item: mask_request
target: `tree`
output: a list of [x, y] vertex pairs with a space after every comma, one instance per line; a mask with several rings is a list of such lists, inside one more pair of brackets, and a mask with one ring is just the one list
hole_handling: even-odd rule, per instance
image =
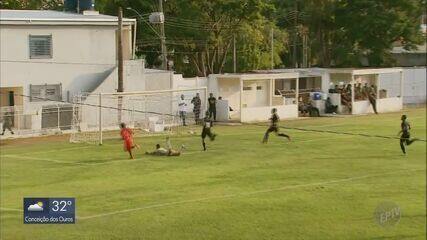
[[0, 8], [5, 9], [19, 9], [38, 10], [58, 10], [62, 9], [63, 5], [63, 0], [2, 0], [0, 3]]
[[391, 57], [390, 52], [394, 43], [399, 42], [407, 50], [415, 49], [417, 44], [422, 43], [423, 39], [420, 29], [420, 17], [423, 11], [426, 2], [418, 0], [397, 0], [393, 1], [385, 0], [360, 0], [347, 2], [341, 1], [337, 1], [336, 18], [336, 22], [339, 28], [344, 30], [339, 33], [345, 42], [352, 43], [345, 50], [353, 55], [344, 56], [338, 52], [336, 54], [337, 65], [345, 65], [346, 62], [355, 62], [350, 58], [355, 58], [366, 57], [370, 66], [389, 66], [393, 63]]
[[[276, 0], [275, 4], [279, 14], [277, 17], [281, 28], [287, 30], [291, 35], [292, 40], [296, 34], [298, 40], [297, 45], [298, 52], [302, 52], [300, 39], [301, 33], [297, 29], [308, 29], [311, 56], [310, 60], [312, 64], [324, 67], [334, 66], [345, 67], [352, 67], [361, 66], [361, 58], [367, 58], [370, 66], [392, 66], [390, 51], [395, 43], [399, 42], [408, 50], [416, 47], [423, 39], [420, 30], [419, 18], [425, 8], [425, 0], [362, 0], [352, 1], [330, 0]], [[295, 2], [299, 3], [297, 14], [295, 12]], [[291, 61], [284, 56], [284, 60], [288, 65]], [[299, 17], [295, 27], [295, 16]]]
[[[226, 0], [190, 0], [188, 1], [168, 1], [166, 14], [166, 33], [173, 50], [177, 50], [174, 56], [177, 67], [189, 74], [193, 73], [200, 76], [206, 76], [212, 73], [221, 73], [225, 71], [232, 71], [232, 50], [233, 38], [236, 37], [238, 49], [238, 69], [243, 71], [270, 67], [270, 29], [274, 27], [274, 20], [268, 19], [265, 13], [269, 11], [274, 11], [274, 7], [269, 1], [255, 0], [240, 0], [236, 1]], [[283, 48], [284, 33], [277, 29], [276, 55], [274, 64], [281, 64], [281, 59], [279, 54]], [[188, 62], [186, 67], [184, 61]]]
[[[168, 58], [174, 62], [174, 69], [188, 76], [206, 76], [212, 73], [219, 73], [233, 70], [232, 56], [233, 38], [235, 36], [237, 41], [238, 61], [238, 71], [244, 71], [262, 68], [270, 68], [270, 29], [274, 27], [274, 19], [269, 17], [269, 12], [274, 11], [274, 7], [268, 0], [169, 0], [164, 2], [166, 41], [168, 48]], [[137, 44], [138, 48], [137, 54], [143, 55], [149, 66], [156, 66], [160, 65], [159, 57], [160, 53], [160, 39], [151, 28], [158, 30], [158, 26], [147, 24], [149, 13], [158, 11], [156, 1], [133, 0], [117, 1], [101, 0], [97, 2], [97, 9], [105, 13], [115, 15], [119, 4], [124, 9], [131, 7], [140, 13], [144, 19], [139, 18], [138, 40]], [[285, 46], [286, 35], [282, 30], [275, 28], [275, 65], [281, 65], [280, 55]], [[125, 10], [125, 17], [137, 17], [134, 11]]]

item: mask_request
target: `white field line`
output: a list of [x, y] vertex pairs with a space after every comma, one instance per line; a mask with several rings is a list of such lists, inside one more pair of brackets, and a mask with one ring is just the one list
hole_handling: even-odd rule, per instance
[[109, 216], [126, 213], [129, 213], [146, 209], [158, 208], [190, 203], [200, 202], [214, 200], [218, 200], [238, 197], [249, 196], [253, 195], [287, 190], [314, 186], [323, 185], [356, 181], [357, 180], [388, 175], [396, 173], [404, 172], [425, 171], [425, 169], [409, 169], [405, 170], [401, 170], [389, 172], [387, 173], [373, 174], [361, 176], [346, 178], [327, 181], [311, 183], [303, 184], [291, 185], [278, 188], [268, 189], [255, 191], [251, 192], [223, 195], [201, 198], [186, 200], [164, 203], [149, 205], [141, 207], [122, 210], [93, 215], [88, 216], [78, 217], [79, 220], [84, 220], [97, 218]]
[[[80, 147], [75, 147], [67, 148], [52, 150], [41, 151], [29, 152], [23, 152], [22, 155], [31, 154], [31, 155], [36, 154], [44, 153], [59, 152], [75, 150], [89, 148], [92, 146], [78, 146]], [[6, 155], [1, 154], [0, 157], [8, 156]]]
[[2, 157], [7, 157], [21, 159], [50, 162], [57, 163], [73, 165], [93, 166], [114, 163], [133, 162], [140, 160], [142, 160], [145, 158], [125, 159], [113, 159], [105, 160], [105, 162], [97, 162], [91, 163], [83, 162], [85, 163], [79, 162], [61, 161], [59, 160], [43, 158], [32, 157], [28, 156], [12, 155], [5, 155]]
[[12, 155], [3, 155], [2, 157], [14, 158], [19, 159], [31, 160], [36, 161], [40, 161], [49, 162], [65, 164], [78, 165], [91, 165], [93, 164], [79, 163], [64, 161], [56, 160], [54, 159], [40, 158], [28, 156]]
[[52, 150], [43, 151], [33, 152], [23, 153], [23, 155], [27, 154], [31, 154], [46, 153], [57, 152], [68, 151], [80, 149], [90, 148], [92, 146], [78, 146], [80, 147], [75, 147], [67, 148]]

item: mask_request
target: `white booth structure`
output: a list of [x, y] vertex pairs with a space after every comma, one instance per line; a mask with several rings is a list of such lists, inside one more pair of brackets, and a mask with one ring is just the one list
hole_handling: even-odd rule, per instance
[[[311, 100], [312, 105], [318, 108], [322, 115], [325, 111], [325, 101], [327, 97], [330, 97], [332, 104], [338, 106], [338, 113], [343, 114], [360, 114], [373, 113], [373, 109], [369, 101], [365, 96], [361, 96], [359, 87], [363, 88], [365, 85], [376, 88], [376, 107], [378, 113], [400, 111], [403, 107], [404, 77], [402, 68], [363, 68], [359, 69], [351, 68], [301, 68], [297, 69], [280, 69], [270, 70], [276, 73], [299, 73], [299, 101], [306, 102], [306, 98], [316, 92], [322, 95], [321, 100]], [[341, 89], [351, 85], [351, 95], [348, 96], [348, 100], [343, 98], [343, 94], [329, 90], [337, 88]], [[258, 71], [261, 73], [266, 71]], [[343, 103], [347, 101], [347, 105]]]
[[[326, 69], [329, 75], [329, 81], [330, 89], [337, 85], [351, 85], [351, 106], [352, 106], [350, 114], [359, 114], [374, 113], [373, 108], [369, 100], [362, 96], [358, 95], [357, 88], [363, 87], [365, 85], [374, 87], [376, 91], [376, 108], [378, 113], [391, 112], [399, 111], [403, 109], [403, 86], [404, 82], [403, 73], [403, 69], [399, 68], [380, 68], [376, 69]], [[334, 94], [329, 94], [331, 98], [339, 107], [339, 112], [345, 112], [340, 100], [336, 100], [340, 95], [336, 93]]]
[[249, 73], [247, 74], [232, 74], [210, 75], [208, 81], [208, 91], [218, 98], [217, 107], [217, 121], [230, 121], [249, 122], [266, 121], [271, 117], [271, 108], [276, 108], [281, 119], [298, 118], [298, 87], [299, 73]]

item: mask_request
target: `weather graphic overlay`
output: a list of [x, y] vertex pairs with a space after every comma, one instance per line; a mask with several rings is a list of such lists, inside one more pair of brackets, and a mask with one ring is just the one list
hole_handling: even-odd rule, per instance
[[23, 204], [24, 212], [24, 224], [75, 224], [75, 198], [24, 198]]

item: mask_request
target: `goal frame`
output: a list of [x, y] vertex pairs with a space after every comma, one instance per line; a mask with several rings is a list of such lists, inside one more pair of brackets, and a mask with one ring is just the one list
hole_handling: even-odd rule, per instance
[[207, 107], [208, 101], [208, 91], [207, 87], [196, 87], [192, 88], [184, 88], [176, 89], [158, 90], [138, 91], [126, 92], [96, 93], [92, 94], [94, 95], [98, 95], [98, 118], [99, 124], [98, 122], [99, 128], [98, 127], [99, 137], [99, 145], [103, 145], [103, 141], [102, 112], [103, 107], [102, 104], [102, 100], [103, 96], [137, 96], [147, 96], [159, 94], [164, 93], [185, 92], [198, 91], [202, 91], [204, 92], [205, 102], [206, 107]]

